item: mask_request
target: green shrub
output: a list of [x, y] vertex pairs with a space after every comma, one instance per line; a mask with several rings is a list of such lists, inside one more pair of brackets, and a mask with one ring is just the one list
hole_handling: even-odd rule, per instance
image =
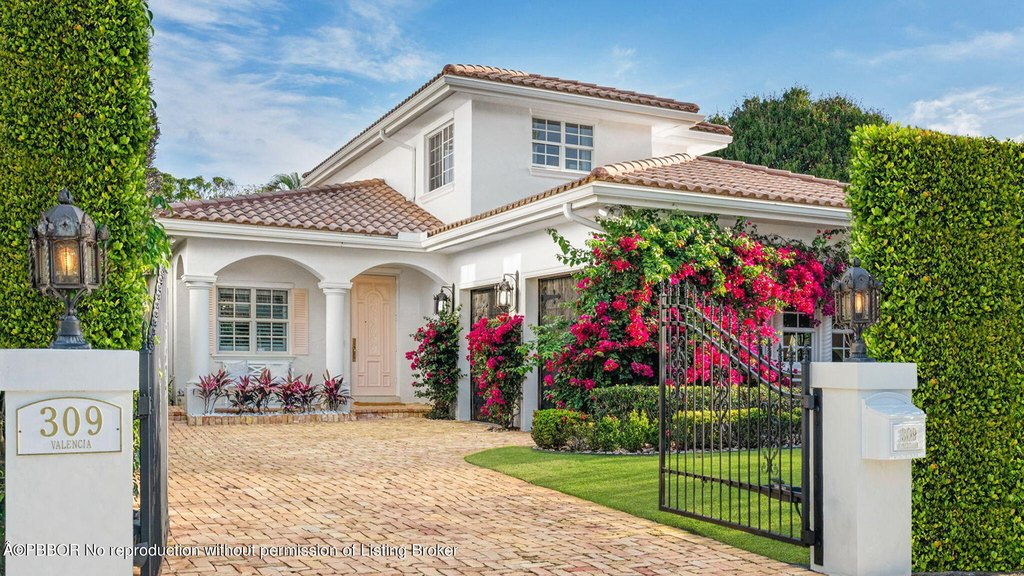
[[0, 302], [0, 348], [45, 347], [53, 340], [60, 304], [31, 290], [28, 274], [27, 232], [45, 210], [56, 203], [57, 191], [66, 186], [74, 195], [77, 205], [110, 230], [108, 279], [105, 288], [83, 301], [78, 310], [86, 338], [97, 348], [139, 349], [141, 341], [142, 321], [147, 295], [144, 272], [157, 261], [166, 241], [154, 228], [145, 186], [146, 151], [152, 135], [148, 53], [150, 26], [144, 0], [57, 2], [42, 0], [6, 0], [0, 4]]
[[630, 452], [639, 452], [647, 445], [656, 447], [658, 442], [658, 421], [650, 419], [646, 412], [635, 410], [630, 413], [626, 419], [621, 421], [619, 435], [620, 445], [623, 450]]
[[867, 336], [870, 355], [881, 361], [918, 363], [918, 386], [913, 399], [927, 414], [928, 456], [914, 461], [913, 526], [913, 554], [915, 571], [1011, 571], [1024, 569], [1024, 372], [1021, 361], [1024, 334], [1024, 145], [889, 126], [860, 128], [854, 135], [849, 202], [853, 215], [852, 250], [883, 281], [881, 320]]
[[586, 435], [584, 429], [588, 419], [586, 415], [572, 410], [560, 409], [537, 410], [534, 414], [531, 436], [538, 447], [546, 449], [558, 449], [571, 444], [576, 450], [581, 443], [580, 439]]
[[604, 452], [612, 452], [618, 450], [620, 443], [620, 420], [613, 416], [605, 416], [597, 420], [595, 420], [590, 431], [589, 449]]
[[796, 445], [800, 442], [801, 432], [801, 410], [798, 408], [791, 411], [767, 412], [758, 408], [744, 408], [740, 409], [719, 411], [704, 410], [694, 411], [680, 411], [675, 415], [668, 439], [676, 447], [684, 450], [752, 448], [761, 445], [780, 445], [785, 446]]
[[601, 418], [605, 416], [614, 416], [620, 419], [625, 419], [632, 411], [639, 411], [645, 413], [649, 419], [657, 420], [659, 412], [659, 386], [631, 385], [621, 385], [592, 389], [593, 403], [593, 414], [595, 418]]

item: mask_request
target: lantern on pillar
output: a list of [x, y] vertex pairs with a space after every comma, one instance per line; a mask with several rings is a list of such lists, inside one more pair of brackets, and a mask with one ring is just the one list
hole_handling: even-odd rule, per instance
[[44, 213], [36, 226], [31, 229], [29, 242], [31, 277], [33, 287], [46, 295], [62, 300], [66, 306], [60, 320], [57, 336], [50, 348], [73, 349], [87, 349], [91, 346], [83, 338], [79, 321], [76, 315], [76, 307], [81, 298], [104, 284], [106, 273], [106, 243], [109, 237], [108, 230], [104, 226], [97, 227], [91, 218], [74, 204], [70, 192], [63, 190], [58, 194], [58, 204]]
[[833, 285], [836, 309], [835, 321], [840, 325], [848, 326], [854, 331], [855, 339], [850, 349], [850, 355], [847, 361], [860, 362], [873, 360], [868, 356], [862, 334], [865, 329], [876, 323], [879, 317], [879, 295], [881, 283], [860, 266], [860, 259], [854, 258], [851, 265]]

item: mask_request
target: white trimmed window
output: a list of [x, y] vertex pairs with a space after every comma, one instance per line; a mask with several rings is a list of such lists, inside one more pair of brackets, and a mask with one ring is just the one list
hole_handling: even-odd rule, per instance
[[851, 347], [853, 340], [853, 331], [849, 329], [833, 326], [831, 334], [832, 341], [831, 352], [831, 362], [842, 362], [849, 357]]
[[449, 124], [428, 137], [428, 190], [432, 191], [452, 182], [454, 173], [454, 124]]
[[289, 351], [289, 291], [284, 289], [270, 289], [217, 287], [217, 352], [273, 352], [284, 353]]
[[783, 360], [787, 362], [801, 362], [804, 358], [804, 352], [812, 348], [813, 344], [814, 330], [813, 316], [793, 311], [784, 311], [782, 318], [782, 342]]
[[589, 172], [593, 167], [594, 127], [590, 125], [533, 118], [532, 123], [532, 165], [560, 169]]

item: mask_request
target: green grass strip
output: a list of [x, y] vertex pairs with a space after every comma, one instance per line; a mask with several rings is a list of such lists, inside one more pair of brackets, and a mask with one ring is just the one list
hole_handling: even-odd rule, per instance
[[808, 549], [718, 525], [658, 510], [658, 456], [606, 456], [540, 452], [528, 447], [503, 447], [484, 451], [467, 456], [466, 462], [515, 477], [536, 485], [552, 489], [640, 517], [671, 526], [780, 561], [794, 564], [807, 565], [809, 558]]

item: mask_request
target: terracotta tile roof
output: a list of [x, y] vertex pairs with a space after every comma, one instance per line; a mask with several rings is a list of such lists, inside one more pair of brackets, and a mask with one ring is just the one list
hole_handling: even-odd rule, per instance
[[393, 107], [313, 168], [303, 175], [308, 175], [327, 163], [335, 154], [378, 126], [385, 119], [406, 103], [422, 92], [436, 81], [444, 76], [456, 76], [494, 81], [581, 95], [696, 113], [700, 111], [697, 104], [582, 82], [538, 75], [520, 71], [480, 65], [447, 64], [440, 72], [403, 100]]
[[216, 222], [247, 224], [395, 237], [400, 232], [424, 232], [442, 225], [440, 221], [417, 205], [411, 202], [380, 179], [353, 182], [208, 200], [196, 200], [171, 204], [161, 217]]
[[443, 74], [473, 78], [581, 95], [696, 113], [699, 112], [699, 105], [661, 97], [554, 77], [542, 76], [521, 71], [478, 65], [448, 64], [443, 70]]
[[685, 154], [676, 155], [606, 165], [595, 168], [586, 176], [551, 189], [478, 215], [433, 229], [428, 234], [433, 235], [574, 189], [593, 182], [610, 182], [664, 189], [748, 198], [760, 200], [845, 208], [846, 183], [735, 161], [703, 156], [695, 157]]
[[706, 132], [727, 135], [731, 135], [733, 132], [729, 126], [703, 121], [690, 128], [690, 130], [702, 132]]

